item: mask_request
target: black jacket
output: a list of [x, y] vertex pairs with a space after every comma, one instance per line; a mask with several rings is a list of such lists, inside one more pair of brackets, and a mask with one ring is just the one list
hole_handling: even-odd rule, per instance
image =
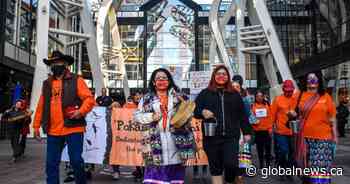
[[336, 115], [337, 121], [345, 124], [347, 123], [347, 119], [349, 115], [349, 110], [344, 104], [340, 104], [337, 108], [337, 113]]
[[5, 123], [7, 129], [6, 134], [8, 136], [14, 135], [17, 131], [18, 129], [22, 129], [25, 126], [30, 124], [30, 117], [26, 115], [24, 111], [20, 110], [16, 110], [15, 108], [12, 108], [6, 111], [5, 112], [2, 117], [2, 121]]
[[[195, 101], [196, 103], [196, 108], [194, 112], [194, 118], [205, 119], [202, 115], [202, 110], [205, 109], [209, 110], [214, 113], [218, 123], [218, 126], [216, 130], [216, 135], [224, 135], [225, 137], [240, 138], [240, 131], [241, 129], [244, 135], [252, 133], [252, 128], [249, 122], [247, 114], [245, 112], [243, 100], [238, 92], [216, 91], [212, 91], [208, 89], [205, 89], [200, 92]], [[223, 119], [226, 122], [223, 125]], [[221, 103], [223, 98], [223, 104]], [[224, 108], [224, 114], [222, 112]]]
[[113, 102], [113, 101], [112, 97], [108, 96], [100, 96], [96, 98], [96, 101], [99, 106], [103, 106], [106, 107], [110, 106]]

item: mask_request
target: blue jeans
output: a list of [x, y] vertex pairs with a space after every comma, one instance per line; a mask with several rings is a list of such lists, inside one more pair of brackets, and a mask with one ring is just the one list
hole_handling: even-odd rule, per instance
[[290, 136], [275, 134], [274, 136], [275, 140], [276, 148], [277, 153], [276, 158], [278, 165], [282, 167], [283, 168], [290, 168], [294, 165], [293, 152], [294, 154], [293, 145], [293, 141], [292, 136]]
[[74, 171], [75, 184], [86, 184], [86, 180], [84, 168], [84, 161], [82, 157], [83, 147], [83, 140], [84, 136], [83, 133], [74, 133], [69, 135], [63, 136], [54, 136], [48, 135], [47, 140], [47, 153], [46, 164], [47, 184], [59, 184], [59, 164], [60, 166], [62, 152], [66, 143], [68, 146], [68, 152], [70, 160], [70, 163]]

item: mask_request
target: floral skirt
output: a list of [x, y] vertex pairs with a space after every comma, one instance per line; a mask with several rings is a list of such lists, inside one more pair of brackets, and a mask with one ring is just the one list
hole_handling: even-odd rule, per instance
[[331, 178], [330, 171], [332, 167], [332, 163], [335, 155], [335, 144], [334, 142], [329, 140], [309, 139], [307, 137], [306, 141], [306, 145], [308, 149], [307, 160], [307, 168], [311, 169], [314, 171], [322, 170], [319, 172], [314, 172], [308, 176], [304, 178], [307, 183], [314, 184], [330, 184], [331, 182]]
[[185, 172], [185, 167], [181, 165], [169, 165], [165, 166], [146, 166], [145, 171], [143, 184], [184, 184]]

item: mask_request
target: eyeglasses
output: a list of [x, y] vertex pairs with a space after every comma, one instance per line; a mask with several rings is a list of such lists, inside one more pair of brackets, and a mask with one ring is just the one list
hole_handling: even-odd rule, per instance
[[164, 76], [159, 76], [161, 77], [157, 77], [156, 76], [155, 81], [164, 80], [168, 80], [168, 77]]
[[319, 82], [320, 81], [316, 78], [308, 78], [307, 81], [307, 83], [312, 84], [318, 84]]
[[225, 72], [218, 72], [214, 74], [218, 76], [220, 75], [227, 76], [227, 73]]

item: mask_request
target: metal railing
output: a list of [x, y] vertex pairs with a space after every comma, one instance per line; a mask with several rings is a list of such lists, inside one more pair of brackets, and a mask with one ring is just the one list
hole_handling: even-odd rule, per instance
[[5, 50], [4, 55], [9, 58], [21, 63], [34, 67], [35, 67], [36, 63], [36, 55], [32, 54], [30, 56], [30, 53], [22, 48], [11, 43], [6, 41], [5, 44]]

